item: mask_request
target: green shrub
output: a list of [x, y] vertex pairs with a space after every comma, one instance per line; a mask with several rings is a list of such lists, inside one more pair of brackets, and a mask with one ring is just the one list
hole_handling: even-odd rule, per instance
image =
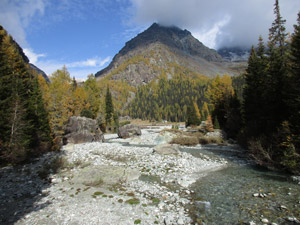
[[140, 204], [140, 200], [136, 198], [131, 198], [133, 199], [129, 199], [125, 201], [127, 203], [131, 205], [133, 205]]
[[140, 224], [142, 222], [140, 221], [142, 220], [138, 219], [134, 221], [134, 224]]

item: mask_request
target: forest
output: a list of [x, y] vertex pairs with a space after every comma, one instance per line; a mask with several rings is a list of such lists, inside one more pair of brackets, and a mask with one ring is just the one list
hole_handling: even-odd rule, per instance
[[[190, 71], [176, 64], [172, 65], [175, 72], [172, 78], [168, 77], [167, 71], [162, 70], [160, 76], [146, 85], [142, 85], [137, 88], [131, 86], [124, 80], [112, 80], [108, 77], [97, 81], [92, 73], [84, 83], [79, 84], [73, 79], [65, 66], [52, 74], [49, 83], [29, 67], [28, 60], [19, 46], [4, 29], [0, 27], [0, 159], [1, 164], [17, 164], [50, 150], [59, 150], [65, 126], [70, 116], [83, 116], [95, 119], [101, 124], [110, 123], [121, 115], [127, 115], [145, 120], [156, 121], [186, 122], [187, 126], [197, 126], [208, 118], [212, 120], [215, 127], [224, 130], [229, 138], [237, 140], [239, 144], [248, 149], [252, 157], [261, 165], [293, 173], [300, 174], [300, 21], [300, 12], [298, 16], [298, 24], [294, 26], [294, 33], [289, 36], [285, 31], [285, 21], [281, 16], [277, 0], [274, 9], [275, 19], [269, 31], [269, 38], [266, 44], [259, 38], [258, 46], [252, 47], [247, 69], [245, 73], [235, 77], [227, 75], [217, 76], [212, 79]], [[111, 103], [108, 110], [107, 102], [109, 98]], [[111, 112], [108, 119], [107, 111]]]

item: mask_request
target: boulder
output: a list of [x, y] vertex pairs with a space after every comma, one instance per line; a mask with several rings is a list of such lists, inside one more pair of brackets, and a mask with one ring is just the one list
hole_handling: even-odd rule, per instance
[[178, 154], [179, 150], [179, 147], [177, 145], [165, 144], [162, 144], [155, 146], [153, 152], [156, 153], [163, 155], [176, 154], [174, 155]]
[[129, 124], [118, 128], [117, 132], [119, 137], [122, 138], [127, 138], [133, 136], [140, 136], [141, 134], [141, 129], [139, 128], [140, 127], [135, 125]]
[[73, 116], [75, 117], [70, 117], [69, 120], [68, 124], [65, 129], [65, 135], [63, 140], [64, 144], [72, 143], [75, 144], [89, 142], [101, 142], [105, 139], [104, 138], [103, 134], [98, 126], [97, 121], [95, 120], [83, 117], [77, 117]]

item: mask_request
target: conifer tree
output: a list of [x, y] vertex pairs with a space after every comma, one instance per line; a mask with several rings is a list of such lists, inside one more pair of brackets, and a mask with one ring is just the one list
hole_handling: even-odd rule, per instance
[[300, 11], [298, 14], [298, 24], [294, 26], [294, 32], [292, 36], [291, 48], [290, 55], [290, 71], [289, 86], [288, 90], [289, 95], [287, 101], [290, 118], [290, 122], [293, 135], [294, 133], [294, 140], [299, 154], [300, 152], [300, 87], [300, 32]]
[[265, 90], [264, 96], [266, 96], [265, 102], [267, 102], [265, 110], [265, 119], [267, 122], [267, 132], [273, 132], [277, 130], [277, 129], [287, 116], [287, 108], [284, 100], [286, 96], [286, 88], [287, 68], [287, 48], [285, 43], [287, 34], [286, 34], [284, 25], [285, 23], [280, 14], [279, 4], [278, 0], [276, 0], [274, 5], [274, 9], [275, 19], [269, 31], [268, 54], [268, 63], [267, 80], [266, 82], [268, 86]]
[[187, 108], [187, 114], [186, 127], [191, 126], [191, 125], [198, 126], [200, 124], [200, 120], [198, 119], [194, 105], [195, 104], [190, 104]]
[[105, 117], [106, 125], [111, 125], [113, 115], [114, 111], [112, 99], [111, 93], [109, 87], [107, 87], [107, 89], [105, 97]]
[[47, 114], [44, 108], [43, 102], [36, 75], [33, 74], [25, 60], [27, 59], [22, 50], [12, 38], [6, 32], [1, 26], [0, 28], [0, 104], [0, 115], [1, 119], [0, 126], [0, 135], [1, 139], [0, 148], [0, 158], [4, 159], [12, 163], [18, 163], [33, 155], [39, 154], [41, 146], [44, 145], [44, 150], [51, 146], [51, 141]]
[[245, 80], [246, 84], [243, 93], [243, 113], [245, 126], [247, 130], [247, 135], [252, 136], [259, 136], [260, 134], [265, 132], [266, 124], [265, 113], [265, 104], [267, 104], [265, 97], [265, 85], [267, 77], [267, 64], [265, 58], [264, 46], [261, 38], [259, 39], [258, 54], [253, 46], [248, 60], [248, 66], [246, 70]]

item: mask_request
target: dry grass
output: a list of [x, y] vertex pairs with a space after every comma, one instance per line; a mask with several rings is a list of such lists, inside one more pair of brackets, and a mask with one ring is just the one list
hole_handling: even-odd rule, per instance
[[185, 132], [180, 132], [178, 136], [172, 139], [171, 144], [176, 144], [189, 146], [193, 146], [199, 144], [205, 145], [208, 144], [220, 144], [224, 143], [224, 140], [222, 138], [218, 137], [205, 137], [202, 133], [198, 132], [193, 133]]
[[159, 133], [165, 132], [169, 132], [179, 134], [183, 134], [183, 131], [182, 131], [178, 129], [164, 129]]
[[171, 144], [176, 144], [189, 146], [193, 146], [198, 144], [199, 142], [198, 143], [198, 139], [197, 137], [189, 136], [178, 136], [174, 138], [173, 138], [171, 142]]

